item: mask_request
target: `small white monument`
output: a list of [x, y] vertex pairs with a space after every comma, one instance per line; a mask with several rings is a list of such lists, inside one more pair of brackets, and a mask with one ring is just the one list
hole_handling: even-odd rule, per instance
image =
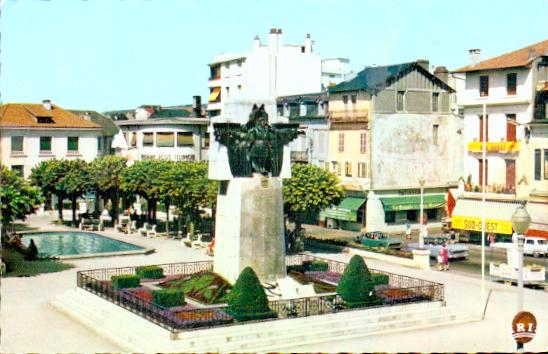
[[234, 283], [243, 269], [248, 266], [252, 267], [262, 282], [273, 282], [286, 276], [282, 183], [282, 178], [290, 177], [290, 153], [286, 144], [298, 135], [297, 125], [289, 124], [277, 119], [275, 100], [247, 100], [226, 102], [223, 115], [212, 118], [210, 132], [212, 137], [209, 152], [209, 178], [221, 181], [217, 200], [215, 242], [214, 271]]

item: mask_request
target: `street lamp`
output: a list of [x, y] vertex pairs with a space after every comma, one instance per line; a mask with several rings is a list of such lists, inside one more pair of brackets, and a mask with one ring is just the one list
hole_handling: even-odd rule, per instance
[[424, 226], [423, 207], [424, 203], [423, 202], [424, 187], [425, 181], [424, 177], [419, 178], [420, 190], [420, 202], [419, 229], [419, 248], [422, 249], [424, 248]]
[[518, 257], [518, 268], [519, 266], [518, 275], [518, 311], [523, 311], [523, 254], [525, 237], [524, 234], [529, 227], [531, 219], [524, 206], [520, 204], [516, 209], [511, 218], [513, 228], [517, 235]]

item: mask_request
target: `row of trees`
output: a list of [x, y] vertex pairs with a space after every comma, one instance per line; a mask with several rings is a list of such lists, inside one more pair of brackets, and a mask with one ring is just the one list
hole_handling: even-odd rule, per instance
[[82, 160], [61, 160], [53, 159], [45, 161], [33, 168], [30, 179], [34, 185], [40, 188], [43, 195], [48, 198], [55, 194], [59, 202], [57, 206], [59, 219], [63, 220], [63, 200], [70, 199], [72, 206], [72, 222], [76, 223], [76, 212], [77, 200], [88, 192], [94, 192], [103, 199], [112, 201], [112, 217], [117, 220], [120, 204], [124, 207], [129, 207], [137, 195], [147, 200], [147, 207], [146, 216], [148, 221], [155, 222], [158, 202], [163, 202], [168, 213], [171, 205], [176, 206], [187, 214], [199, 215], [199, 207], [214, 207], [217, 187], [216, 182], [207, 179], [207, 162], [175, 162], [159, 160], [149, 160], [139, 161], [128, 167], [126, 159], [118, 156], [105, 156], [88, 163]]

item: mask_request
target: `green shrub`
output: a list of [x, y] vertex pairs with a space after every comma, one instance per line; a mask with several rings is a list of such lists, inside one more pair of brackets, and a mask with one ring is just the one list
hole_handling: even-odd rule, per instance
[[369, 306], [382, 303], [378, 297], [377, 298], [374, 292], [374, 284], [370, 273], [362, 257], [354, 255], [349, 263], [346, 267], [337, 287], [337, 292], [349, 307], [360, 307]]
[[153, 303], [160, 306], [168, 308], [170, 307], [181, 306], [185, 304], [185, 298], [184, 293], [182, 289], [163, 289], [159, 290], [152, 290], [153, 299]]
[[246, 267], [240, 274], [231, 291], [228, 306], [225, 311], [238, 321], [243, 321], [278, 317], [277, 314], [270, 309], [268, 305], [268, 300], [263, 288], [260, 283], [256, 274], [251, 267]]
[[116, 276], [112, 276], [111, 279], [113, 287], [118, 288], [130, 288], [139, 287], [140, 283], [140, 276], [136, 275], [120, 275]]
[[303, 265], [290, 265], [288, 266], [287, 267], [287, 273], [294, 272], [304, 273], [304, 269]]
[[140, 276], [141, 278], [156, 279], [163, 278], [163, 270], [161, 267], [152, 265], [153, 266], [145, 266], [137, 267], [136, 270], [136, 274]]
[[303, 266], [305, 271], [320, 271], [324, 272], [328, 271], [328, 263], [324, 261], [314, 260], [316, 261], [305, 261], [303, 262]]
[[389, 281], [389, 276], [385, 274], [381, 273], [371, 273], [372, 280], [374, 285], [388, 285]]

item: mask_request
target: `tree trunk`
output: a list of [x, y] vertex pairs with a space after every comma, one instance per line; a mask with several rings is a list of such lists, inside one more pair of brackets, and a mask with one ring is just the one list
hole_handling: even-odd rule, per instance
[[63, 219], [63, 199], [64, 199], [62, 194], [58, 194], [60, 195], [57, 195], [58, 203], [57, 208], [58, 206], [58, 218], [62, 223]]
[[72, 224], [73, 226], [76, 225], [76, 196], [71, 196], [72, 216]]
[[152, 219], [155, 224], [157, 221], [157, 201], [158, 200], [154, 199], [152, 205]]
[[112, 203], [112, 212], [113, 220], [118, 220], [118, 213], [119, 195], [118, 191], [114, 191], [111, 193]]
[[169, 215], [170, 217], [169, 210], [170, 204], [168, 200], [165, 200], [164, 202], [166, 213], [166, 232], [169, 238], [169, 234], [170, 230], [169, 227], [170, 223], [169, 218], [170, 220]]

